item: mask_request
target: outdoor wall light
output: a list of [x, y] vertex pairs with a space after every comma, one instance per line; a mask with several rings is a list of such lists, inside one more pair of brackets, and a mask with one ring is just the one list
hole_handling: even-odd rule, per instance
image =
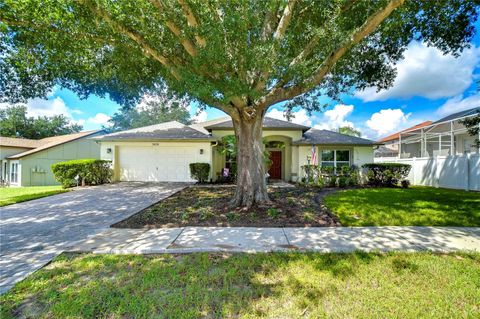
[[112, 149], [111, 148], [107, 148], [106, 151], [107, 154], [111, 154], [112, 153]]
[[204, 149], [200, 149], [200, 154], [202, 155], [204, 153]]

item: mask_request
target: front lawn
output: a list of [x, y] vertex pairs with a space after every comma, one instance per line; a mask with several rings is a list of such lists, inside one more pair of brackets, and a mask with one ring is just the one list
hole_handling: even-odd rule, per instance
[[241, 208], [233, 209], [229, 208], [229, 202], [233, 196], [234, 187], [190, 187], [152, 206], [113, 226], [120, 228], [142, 228], [194, 226], [251, 226], [255, 227], [310, 226], [335, 226], [339, 225], [336, 219], [331, 217], [315, 200], [317, 192], [311, 189], [295, 188], [269, 188], [269, 196], [272, 202], [270, 206], [256, 206], [247, 210]]
[[428, 187], [412, 187], [408, 189], [392, 188], [380, 188], [347, 190], [328, 195], [324, 199], [326, 206], [338, 217], [343, 226], [469, 226], [476, 227], [480, 226], [480, 193]]
[[59, 193], [68, 192], [60, 186], [35, 186], [33, 187], [4, 187], [0, 188], [0, 207], [12, 204], [26, 201], [43, 197], [54, 195]]
[[10, 292], [0, 297], [1, 318], [256, 318], [325, 318], [476, 318], [480, 311], [480, 254], [384, 253], [357, 253], [343, 254], [294, 253], [256, 254], [204, 254], [144, 256], [134, 255], [61, 255], [53, 262], [16, 285]]

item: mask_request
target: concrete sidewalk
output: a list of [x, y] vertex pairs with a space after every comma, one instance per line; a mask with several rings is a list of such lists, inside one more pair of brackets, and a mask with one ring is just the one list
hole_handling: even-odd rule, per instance
[[480, 251], [480, 228], [476, 227], [467, 228], [461, 227], [347, 227], [299, 228], [209, 227], [186, 227], [182, 228], [146, 229], [115, 229], [111, 228], [89, 238], [69, 250], [74, 251], [99, 253], [132, 254], [177, 253], [206, 252], [257, 252], [290, 251], [345, 252], [357, 250], [370, 251], [374, 250], [387, 251], [422, 251], [426, 250], [438, 252], [465, 251]]

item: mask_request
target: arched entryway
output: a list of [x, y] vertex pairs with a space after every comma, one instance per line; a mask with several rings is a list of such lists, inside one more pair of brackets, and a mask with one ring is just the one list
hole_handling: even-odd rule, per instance
[[268, 171], [271, 180], [282, 180], [289, 181], [291, 178], [291, 138], [289, 137], [278, 135], [273, 135], [264, 137], [265, 150], [269, 152], [269, 157], [270, 161]]

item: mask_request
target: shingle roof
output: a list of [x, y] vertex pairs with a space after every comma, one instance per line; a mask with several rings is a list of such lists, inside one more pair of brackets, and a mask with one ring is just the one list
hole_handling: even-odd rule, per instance
[[464, 117], [472, 115], [474, 115], [479, 112], [480, 112], [480, 107], [475, 107], [477, 108], [474, 108], [466, 110], [451, 114], [432, 123], [433, 124], [441, 123], [442, 122], [449, 121]]
[[325, 145], [377, 145], [378, 143], [374, 141], [362, 138], [347, 135], [327, 130], [322, 130], [312, 129], [306, 132], [305, 131], [303, 138], [298, 141], [292, 143], [295, 145], [316, 145], [320, 144]]
[[172, 121], [159, 124], [143, 127], [122, 131], [101, 136], [95, 139], [100, 140], [192, 140], [190, 139], [199, 140], [210, 140], [213, 138], [209, 135], [204, 133], [198, 129], [185, 125], [176, 121]]
[[414, 126], [410, 127], [406, 129], [395, 133], [378, 140], [378, 142], [385, 142], [393, 140], [399, 139], [400, 132], [401, 133], [406, 132], [412, 130], [418, 129], [429, 125], [432, 124], [432, 121], [426, 121], [424, 122], [423, 122]]
[[40, 140], [36, 140], [20, 138], [4, 137], [0, 136], [0, 146], [9, 147], [29, 148], [32, 149], [40, 146], [45, 143]]
[[8, 159], [16, 159], [24, 157], [38, 152], [47, 149], [72, 141], [89, 136], [96, 134], [103, 130], [93, 130], [91, 131], [87, 131], [76, 133], [70, 134], [51, 137], [46, 138], [39, 140], [40, 146], [24, 152], [10, 156]]
[[[263, 128], [266, 129], [275, 129], [296, 130], [300, 130], [305, 131], [311, 128], [310, 127], [298, 124], [269, 117], [264, 117]], [[224, 120], [225, 121], [211, 125], [204, 126], [204, 128], [208, 130], [215, 129], [233, 129], [233, 123], [231, 119]]]

